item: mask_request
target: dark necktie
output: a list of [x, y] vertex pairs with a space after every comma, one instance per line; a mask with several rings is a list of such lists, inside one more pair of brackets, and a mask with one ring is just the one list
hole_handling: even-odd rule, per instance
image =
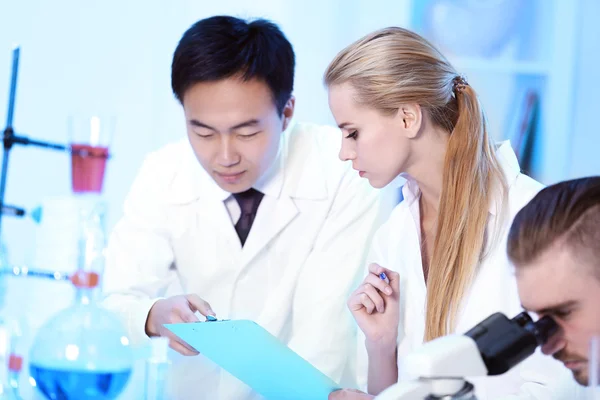
[[242, 246], [244, 245], [247, 238], [256, 215], [257, 210], [264, 194], [252, 188], [244, 192], [233, 194], [233, 196], [240, 206], [241, 212], [241, 216], [235, 226], [236, 231], [240, 239]]

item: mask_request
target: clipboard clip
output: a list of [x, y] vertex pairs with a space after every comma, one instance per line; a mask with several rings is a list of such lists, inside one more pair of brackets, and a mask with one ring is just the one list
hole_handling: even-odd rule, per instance
[[217, 318], [211, 315], [207, 315], [206, 318], [207, 319], [203, 322], [220, 322], [229, 321], [229, 319], [218, 320]]

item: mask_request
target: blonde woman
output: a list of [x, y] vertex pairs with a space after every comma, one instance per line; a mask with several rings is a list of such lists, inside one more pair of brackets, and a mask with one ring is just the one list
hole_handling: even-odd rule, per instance
[[[363, 282], [350, 297], [348, 305], [364, 337], [359, 354], [359, 383], [373, 396], [403, 378], [402, 360], [405, 355], [423, 342], [454, 332], [464, 332], [494, 312], [501, 311], [511, 317], [521, 311], [515, 280], [506, 255], [507, 230], [514, 216], [541, 188], [540, 184], [520, 173], [518, 162], [508, 142], [496, 145], [488, 134], [483, 113], [474, 90], [456, 71], [439, 51], [419, 35], [401, 28], [387, 28], [368, 35], [340, 52], [328, 67], [325, 76], [331, 110], [344, 136], [339, 158], [350, 161], [354, 168], [376, 188], [384, 187], [400, 176], [406, 179], [402, 191], [403, 199], [376, 235], [372, 247], [369, 270]], [[517, 398], [548, 399], [551, 390], [548, 385], [556, 368], [555, 362], [536, 355], [514, 370], [500, 377], [475, 380], [478, 398], [498, 398], [508, 394], [519, 394]], [[341, 391], [331, 397], [341, 398], [370, 398], [352, 391]]]

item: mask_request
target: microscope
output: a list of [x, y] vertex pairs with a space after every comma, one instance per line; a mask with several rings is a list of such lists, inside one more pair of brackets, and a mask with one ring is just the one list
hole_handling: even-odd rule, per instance
[[493, 314], [467, 332], [463, 335], [448, 335], [426, 343], [405, 358], [406, 367], [416, 379], [412, 381], [398, 383], [390, 387], [375, 398], [378, 400], [476, 400], [474, 387], [464, 377], [501, 375], [534, 353], [537, 347], [543, 345], [558, 330], [558, 326], [551, 318], [546, 316], [534, 322], [525, 311], [511, 319], [500, 313]]

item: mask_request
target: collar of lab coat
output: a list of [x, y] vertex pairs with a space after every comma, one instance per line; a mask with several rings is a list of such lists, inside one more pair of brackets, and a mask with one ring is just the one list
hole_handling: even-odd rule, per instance
[[[510, 189], [513, 185], [521, 172], [517, 157], [511, 146], [510, 141], [506, 140], [507, 141], [500, 142], [497, 148], [496, 155], [507, 184], [507, 189]], [[494, 194], [491, 199], [489, 213], [496, 216], [500, 210], [504, 200], [501, 187], [497, 182], [493, 188]]]
[[[295, 140], [302, 129], [309, 129], [309, 127], [292, 121], [286, 130], [282, 134], [277, 156], [272, 164], [254, 186], [258, 190], [268, 196], [279, 198], [284, 195], [294, 198], [313, 200], [320, 200], [327, 197], [327, 184], [321, 160], [318, 156], [318, 149], [313, 148], [306, 140]], [[192, 202], [200, 198], [209, 198], [220, 201], [226, 200], [231, 194], [218, 186], [214, 180], [199, 163], [190, 144], [186, 140], [184, 153], [179, 161], [179, 167], [171, 183], [167, 197], [168, 201], [175, 204], [183, 204]], [[289, 153], [293, 148], [293, 154]]]
[[[497, 146], [496, 155], [502, 171], [506, 180], [508, 188], [512, 186], [520, 173], [520, 167], [516, 155], [513, 150], [509, 141], [502, 141]], [[403, 199], [409, 206], [415, 201], [419, 199], [420, 194], [420, 190], [417, 183], [413, 178], [406, 174], [401, 174], [402, 178], [407, 179], [402, 188]], [[503, 201], [502, 197], [501, 188], [498, 184], [493, 189], [494, 195], [491, 200], [489, 210], [490, 215], [496, 216]]]

